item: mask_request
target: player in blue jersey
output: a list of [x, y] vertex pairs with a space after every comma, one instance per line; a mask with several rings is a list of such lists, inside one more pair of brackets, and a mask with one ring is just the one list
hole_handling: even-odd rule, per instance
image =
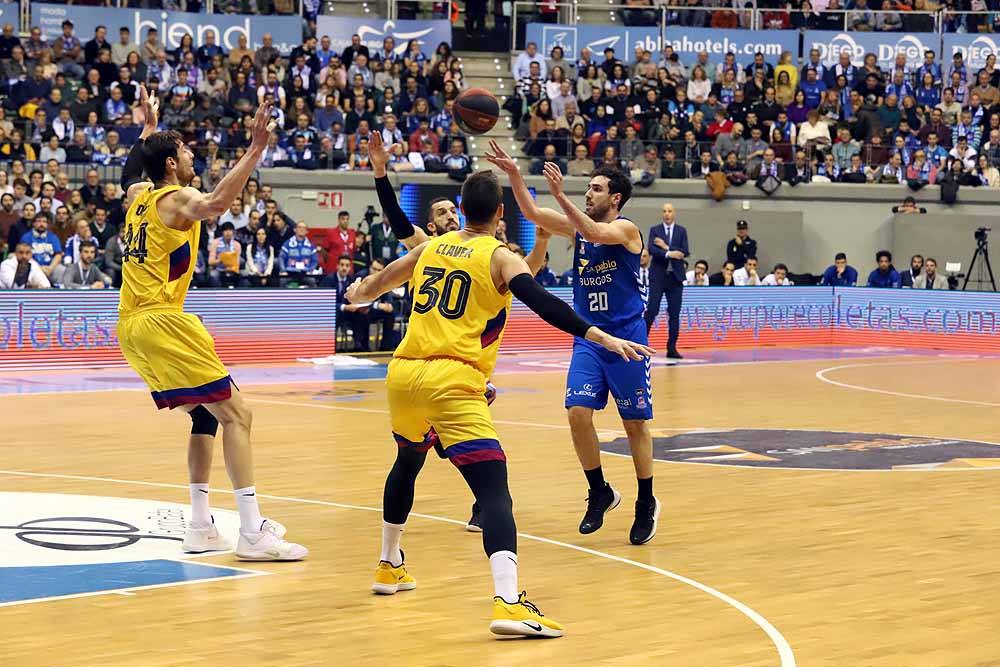
[[[648, 339], [643, 316], [648, 295], [639, 278], [643, 238], [637, 225], [619, 214], [632, 192], [629, 177], [614, 168], [602, 167], [593, 172], [585, 198], [585, 212], [576, 207], [562, 190], [563, 178], [557, 167], [547, 163], [544, 172], [552, 194], [564, 211], [538, 207], [528, 190], [516, 163], [493, 141], [487, 159], [508, 175], [522, 215], [550, 233], [574, 239], [574, 308], [585, 321], [625, 339], [646, 344]], [[652, 493], [653, 471], [652, 440], [647, 421], [652, 419], [650, 368], [648, 359], [627, 363], [605, 353], [579, 337], [574, 342], [565, 400], [573, 443], [589, 484], [588, 507], [579, 527], [580, 533], [591, 534], [602, 526], [605, 513], [617, 507], [622, 496], [604, 479], [593, 412], [606, 407], [609, 393], [615, 400], [630, 446], [637, 477], [638, 497], [635, 506], [635, 519], [628, 538], [632, 544], [646, 544], [655, 534], [661, 505]]]

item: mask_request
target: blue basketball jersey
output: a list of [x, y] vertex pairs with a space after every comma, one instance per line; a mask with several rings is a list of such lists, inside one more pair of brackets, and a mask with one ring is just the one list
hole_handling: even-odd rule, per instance
[[632, 253], [623, 245], [606, 245], [588, 242], [577, 233], [575, 237], [574, 262], [575, 277], [573, 282], [575, 311], [588, 323], [610, 332], [627, 326], [643, 318], [648, 296], [648, 288], [642, 285], [640, 279], [640, 253]]

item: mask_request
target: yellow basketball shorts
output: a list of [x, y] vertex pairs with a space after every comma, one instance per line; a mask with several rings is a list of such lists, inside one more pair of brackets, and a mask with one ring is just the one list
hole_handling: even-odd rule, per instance
[[473, 366], [453, 359], [418, 360], [397, 358], [390, 362], [387, 375], [387, 394], [393, 433], [399, 447], [411, 447], [425, 452], [434, 444], [426, 435], [432, 425], [447, 456], [456, 467], [488, 460], [506, 461], [485, 396], [487, 378]]
[[218, 402], [231, 397], [231, 379], [227, 370], [216, 354], [214, 341], [197, 316], [174, 309], [152, 309], [129, 315], [119, 321], [117, 329], [120, 348], [126, 360], [150, 388], [153, 399], [159, 409]]

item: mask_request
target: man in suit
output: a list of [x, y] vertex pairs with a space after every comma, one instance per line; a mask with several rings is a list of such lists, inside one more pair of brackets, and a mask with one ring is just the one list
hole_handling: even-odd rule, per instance
[[916, 280], [921, 274], [923, 270], [924, 260], [923, 255], [917, 254], [911, 258], [911, 265], [909, 269], [901, 274], [901, 286], [904, 288], [913, 288]]
[[923, 272], [913, 280], [913, 289], [944, 290], [949, 290], [948, 281], [946, 277], [936, 272], [937, 266], [936, 260], [932, 258], [927, 258], [924, 263]]
[[332, 288], [336, 290], [336, 304], [338, 329], [342, 323], [352, 329], [354, 341], [354, 351], [367, 351], [368, 327], [368, 320], [362, 313], [363, 307], [350, 303], [346, 298], [345, 294], [348, 286], [356, 280], [357, 276], [352, 273], [353, 261], [349, 255], [342, 255], [338, 260], [336, 272], [325, 277], [321, 283], [321, 287]]
[[674, 205], [667, 203], [662, 206], [663, 223], [650, 228], [648, 245], [651, 257], [650, 276], [650, 293], [645, 318], [648, 330], [651, 328], [658, 314], [663, 296], [667, 298], [669, 332], [667, 358], [682, 359], [677, 350], [683, 287], [685, 276], [684, 259], [689, 256], [688, 239], [686, 229], [675, 221], [676, 215]]

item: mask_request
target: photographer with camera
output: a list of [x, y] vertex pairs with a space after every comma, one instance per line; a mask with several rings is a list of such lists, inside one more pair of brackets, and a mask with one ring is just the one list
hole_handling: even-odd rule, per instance
[[32, 246], [26, 243], [18, 243], [15, 252], [0, 264], [0, 289], [23, 289], [27, 288], [46, 289], [51, 287], [50, 281], [37, 263], [32, 257]]

